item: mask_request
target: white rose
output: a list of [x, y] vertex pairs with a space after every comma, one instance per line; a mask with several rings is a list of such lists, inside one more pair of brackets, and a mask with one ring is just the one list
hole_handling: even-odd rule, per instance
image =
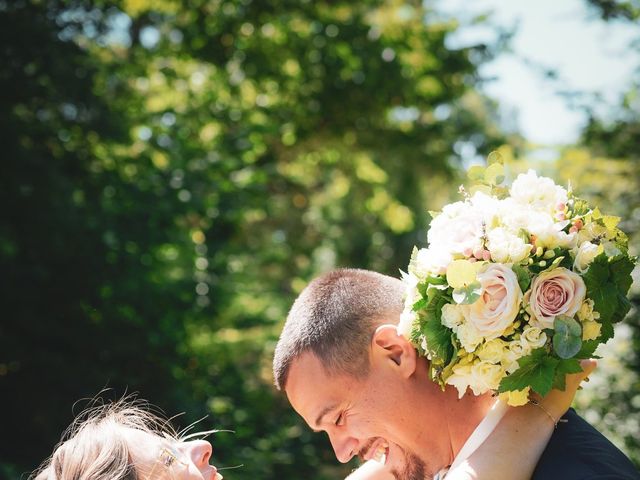
[[526, 243], [521, 237], [512, 233], [501, 227], [490, 230], [487, 234], [488, 242], [488, 249], [491, 254], [491, 258], [494, 262], [503, 263], [516, 263], [527, 257], [530, 252], [531, 248], [530, 244]]
[[482, 333], [471, 324], [468, 322], [464, 322], [455, 329], [456, 334], [460, 342], [462, 347], [469, 353], [474, 352], [477, 347], [484, 339]]
[[508, 344], [504, 340], [498, 339], [493, 339], [483, 344], [477, 349], [476, 354], [480, 360], [485, 361], [496, 364], [502, 362], [505, 356], [505, 352], [508, 348]]
[[464, 365], [460, 365], [454, 366], [452, 370], [453, 372], [446, 380], [446, 384], [452, 385], [457, 389], [458, 393], [458, 398], [462, 398], [470, 384], [472, 377], [471, 373], [472, 367], [468, 364]]
[[474, 208], [477, 216], [480, 217], [485, 225], [492, 225], [493, 221], [501, 215], [503, 200], [500, 200], [494, 197], [481, 192], [477, 192], [470, 198], [470, 203]]
[[551, 214], [555, 214], [558, 205], [566, 203], [568, 198], [567, 192], [563, 187], [556, 185], [552, 179], [544, 177], [538, 177], [535, 171], [530, 170], [525, 174], [521, 174], [516, 178], [511, 187], [510, 192], [511, 197], [517, 202], [524, 205], [530, 205], [537, 210], [546, 212]]
[[481, 395], [489, 391], [497, 389], [504, 375], [504, 371], [500, 365], [495, 365], [485, 361], [480, 361], [473, 364], [471, 368], [471, 376], [470, 387], [475, 395]]
[[454, 329], [460, 325], [464, 320], [464, 316], [461, 307], [457, 305], [451, 304], [447, 304], [442, 307], [441, 324], [449, 328]]
[[572, 317], [579, 311], [586, 294], [586, 287], [581, 277], [575, 273], [563, 267], [553, 269], [542, 272], [533, 280], [529, 296], [530, 308], [537, 322], [532, 322], [533, 325], [543, 328], [553, 328], [555, 317], [561, 315]]
[[531, 326], [526, 328], [525, 328], [521, 336], [520, 340], [525, 350], [530, 351], [541, 347], [545, 345], [547, 341], [547, 335], [540, 328]]
[[586, 272], [598, 253], [598, 246], [590, 242], [583, 242], [578, 248], [574, 248], [572, 252], [575, 257], [573, 266], [573, 270], [581, 274]]
[[507, 373], [511, 374], [519, 368], [518, 360], [523, 357], [529, 354], [529, 352], [521, 342], [516, 340], [509, 343], [507, 348], [502, 362], [505, 369]]
[[456, 202], [446, 206], [441, 214], [432, 220], [430, 226], [428, 233], [428, 242], [431, 248], [438, 248], [443, 249], [450, 254], [460, 254], [468, 250], [472, 251], [482, 246], [483, 224], [483, 218], [475, 208], [468, 202]]
[[446, 272], [446, 268], [452, 260], [452, 256], [450, 252], [441, 245], [433, 245], [428, 248], [423, 248], [418, 251], [416, 257], [411, 273], [420, 279], [424, 279], [433, 275], [440, 275]]
[[518, 313], [523, 295], [514, 272], [508, 266], [501, 264], [490, 264], [477, 276], [482, 288], [482, 294], [476, 302], [470, 305], [463, 305], [466, 320], [471, 324], [487, 339], [497, 338], [512, 324]]

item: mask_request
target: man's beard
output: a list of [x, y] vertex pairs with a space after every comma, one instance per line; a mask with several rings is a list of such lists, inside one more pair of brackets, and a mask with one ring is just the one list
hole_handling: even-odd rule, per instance
[[398, 480], [425, 480], [426, 476], [426, 467], [423, 461], [417, 456], [409, 452], [405, 452], [405, 463], [404, 468], [400, 471], [393, 469], [391, 472], [394, 477]]

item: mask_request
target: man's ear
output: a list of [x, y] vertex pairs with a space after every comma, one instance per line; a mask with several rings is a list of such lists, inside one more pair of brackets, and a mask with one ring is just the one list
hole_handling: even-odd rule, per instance
[[402, 375], [407, 378], [413, 374], [416, 368], [417, 354], [412, 344], [403, 336], [399, 333], [396, 325], [386, 324], [377, 327], [373, 336], [371, 350], [375, 360], [380, 360], [387, 363], [392, 362], [392, 367], [398, 369]]

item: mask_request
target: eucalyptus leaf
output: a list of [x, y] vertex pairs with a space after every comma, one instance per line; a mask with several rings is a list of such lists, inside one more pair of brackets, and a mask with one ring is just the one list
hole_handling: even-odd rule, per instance
[[581, 350], [582, 344], [582, 329], [580, 324], [573, 318], [561, 315], [555, 318], [554, 323], [554, 334], [552, 339], [554, 352], [562, 359], [568, 359], [573, 357]]
[[499, 164], [503, 165], [504, 164], [504, 160], [502, 154], [498, 151], [497, 150], [490, 152], [490, 153], [487, 158], [487, 163], [488, 165]]
[[469, 168], [467, 172], [467, 175], [470, 180], [475, 182], [484, 179], [485, 171], [485, 167], [477, 165], [474, 165]]
[[494, 185], [498, 185], [503, 182], [505, 178], [504, 169], [503, 165], [499, 163], [493, 163], [487, 168], [484, 174], [484, 179], [487, 184]]
[[458, 304], [466, 305], [475, 303], [479, 298], [482, 294], [482, 288], [480, 283], [476, 281], [466, 286], [454, 289], [452, 296], [454, 301]]

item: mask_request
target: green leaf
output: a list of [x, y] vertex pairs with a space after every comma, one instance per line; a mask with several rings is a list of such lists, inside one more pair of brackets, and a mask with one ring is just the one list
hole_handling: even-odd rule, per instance
[[605, 282], [594, 289], [590, 291], [588, 289], [588, 297], [594, 301], [594, 309], [600, 313], [600, 321], [604, 323], [610, 321], [614, 313], [618, 307], [618, 291], [615, 285], [609, 282]]
[[554, 389], [564, 390], [566, 386], [566, 375], [569, 374], [578, 373], [582, 371], [579, 360], [575, 358], [569, 359], [564, 359], [559, 362], [556, 371], [553, 386]]
[[487, 158], [487, 163], [488, 165], [499, 164], [504, 164], [504, 160], [501, 153], [499, 151], [495, 150], [491, 152], [490, 152]]
[[602, 325], [601, 329], [601, 333], [597, 340], [601, 343], [605, 343], [614, 336], [614, 328], [612, 323], [610, 322], [603, 322]]
[[487, 184], [494, 185], [499, 185], [503, 182], [505, 178], [504, 169], [503, 165], [499, 163], [493, 163], [487, 168], [484, 174], [484, 179]]
[[609, 264], [609, 267], [613, 281], [620, 291], [624, 294], [628, 292], [633, 280], [631, 274], [635, 266], [634, 261], [626, 255], [622, 255], [614, 260]]
[[514, 264], [512, 267], [512, 269], [516, 275], [520, 288], [522, 292], [526, 292], [530, 285], [531, 281], [531, 276], [528, 270], [520, 265]]
[[478, 181], [483, 179], [484, 177], [485, 168], [483, 166], [475, 165], [469, 168], [467, 172], [468, 179], [474, 182]]
[[[584, 276], [583, 279], [587, 288], [588, 297], [594, 301], [594, 309], [600, 313], [600, 321], [604, 323], [608, 322], [618, 307], [618, 290], [615, 284], [610, 281], [610, 273], [608, 257], [603, 253], [596, 257]], [[624, 280], [625, 265], [621, 265], [617, 268], [620, 280]]]
[[424, 321], [421, 325], [420, 330], [426, 339], [428, 350], [432, 357], [432, 362], [438, 365], [446, 365], [451, 359], [453, 355], [453, 347], [451, 338], [453, 333], [452, 330], [441, 324], [441, 311], [443, 306], [448, 303], [448, 299], [443, 296], [441, 296], [430, 303], [424, 311]]
[[597, 348], [602, 342], [602, 335], [598, 340], [592, 340], [584, 341], [583, 340], [581, 350], [572, 358], [578, 360], [583, 359], [600, 358], [594, 354]]
[[514, 391], [523, 389], [529, 386], [540, 395], [544, 396], [552, 389], [555, 375], [556, 368], [560, 360], [550, 356], [544, 348], [540, 348], [535, 350], [529, 355], [522, 358], [518, 361], [520, 368], [510, 375], [502, 379], [499, 387], [498, 392]]
[[607, 281], [609, 277], [609, 269], [608, 260], [605, 254], [602, 253], [595, 258], [587, 271], [584, 275], [583, 278], [588, 290], [592, 290], [597, 289], [598, 285]]
[[426, 278], [425, 282], [429, 284], [430, 285], [447, 285], [447, 281], [445, 277], [443, 276], [430, 276]]
[[561, 315], [555, 318], [554, 323], [553, 348], [555, 353], [562, 359], [568, 359], [574, 357], [580, 351], [582, 344], [582, 329], [580, 324], [573, 318]]
[[482, 294], [482, 288], [480, 283], [477, 281], [464, 287], [458, 288], [453, 290], [453, 300], [458, 304], [462, 304], [467, 305], [475, 303]]
[[413, 311], [418, 311], [423, 309], [427, 306], [428, 302], [428, 300], [427, 299], [423, 297], [414, 303], [412, 307]]
[[631, 308], [631, 303], [626, 296], [618, 291], [617, 298], [618, 301], [617, 306], [610, 320], [612, 323], [616, 323], [622, 321], [630, 310]]

